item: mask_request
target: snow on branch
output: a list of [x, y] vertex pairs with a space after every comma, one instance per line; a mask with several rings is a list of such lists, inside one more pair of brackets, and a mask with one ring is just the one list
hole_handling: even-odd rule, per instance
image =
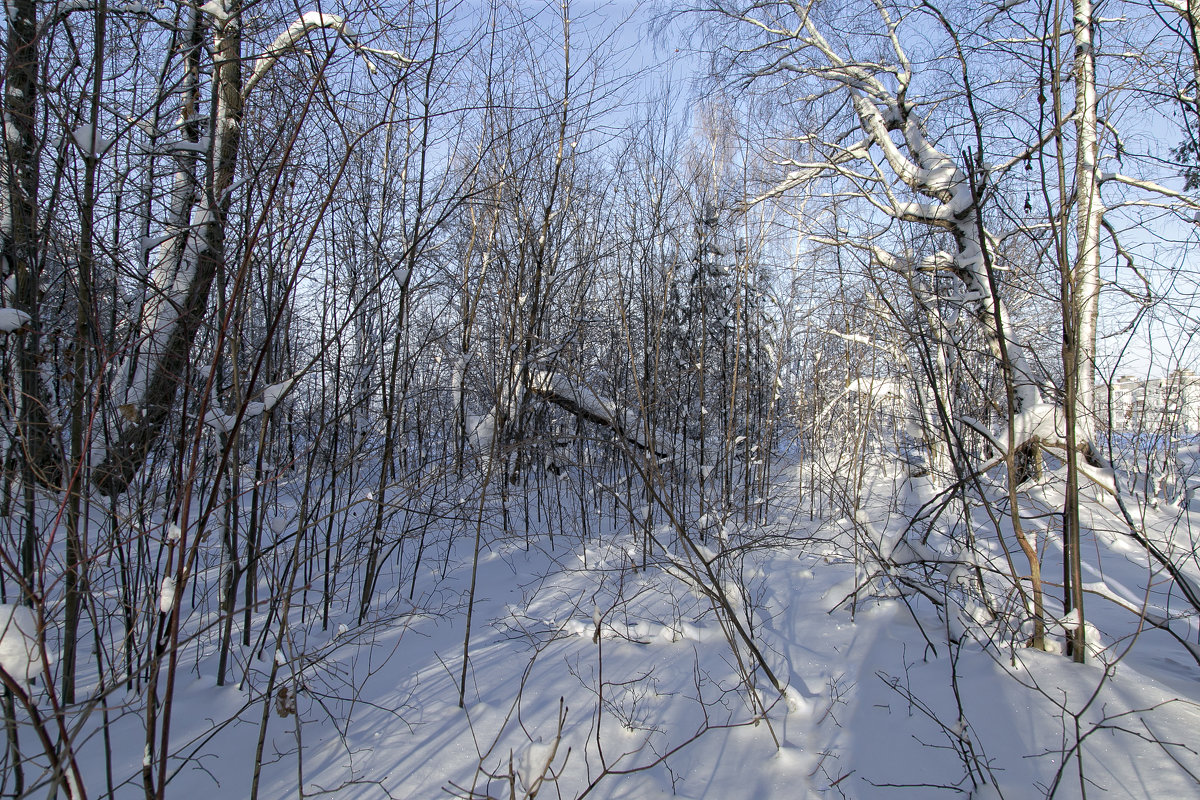
[[834, 336], [848, 342], [859, 344], [884, 351], [902, 361], [907, 359], [902, 349], [888, 342], [863, 335], [849, 332], [844, 333], [834, 329], [822, 328], [821, 332]]
[[1162, 0], [1162, 4], [1181, 16], [1190, 21], [1193, 12], [1189, 10], [1190, 3], [1185, 0]]
[[[64, 21], [72, 14], [82, 12], [96, 13], [99, 5], [93, 0], [61, 0], [55, 3], [45, 3], [49, 7], [48, 12], [38, 23], [39, 37], [46, 36], [51, 29]], [[108, 13], [121, 13], [148, 17], [152, 15], [152, 8], [139, 0], [126, 0], [106, 6]]]
[[1180, 201], [1183, 205], [1192, 209], [1200, 210], [1200, 201], [1181, 192], [1174, 190], [1152, 181], [1138, 179], [1118, 173], [1103, 172], [1098, 175], [1098, 179], [1101, 184], [1109, 182], [1118, 183]]
[[[264, 53], [255, 60], [253, 71], [245, 86], [244, 94], [248, 95], [256, 85], [284, 55], [293, 50], [310, 32], [320, 29], [330, 30], [343, 39], [357, 52], [388, 58], [400, 64], [413, 64], [413, 60], [395, 51], [372, 48], [361, 44], [353, 27], [341, 16], [314, 11], [305, 13], [274, 40]], [[375, 68], [372, 62], [364, 57], [369, 70], [374, 72]]]
[[673, 454], [674, 448], [660, 436], [653, 433], [648, 437], [645, 431], [643, 421], [634, 413], [620, 407], [616, 402], [572, 381], [566, 377], [555, 373], [542, 371], [532, 374], [530, 382], [530, 391], [588, 421], [608, 427], [633, 444], [643, 449], [652, 451], [660, 457], [667, 457]]
[[908, 394], [904, 387], [897, 380], [886, 378], [865, 377], [851, 380], [839, 393], [815, 418], [814, 426], [820, 427], [837, 407], [841, 400], [852, 395], [859, 395], [867, 405], [876, 405], [890, 399], [894, 399], [907, 402]]
[[827, 161], [808, 163], [793, 163], [794, 168], [770, 190], [746, 202], [745, 207], [752, 207], [770, 199], [776, 198], [817, 178], [830, 173], [838, 174], [842, 165], [868, 157], [871, 139], [866, 138], [842, 150]]
[[254, 418], [270, 412], [290, 389], [297, 378], [293, 377], [265, 388], [262, 393], [261, 400], [246, 403], [234, 413], [228, 414], [215, 407], [208, 410], [203, 420], [206, 425], [219, 433], [226, 434], [234, 430], [242, 421]]

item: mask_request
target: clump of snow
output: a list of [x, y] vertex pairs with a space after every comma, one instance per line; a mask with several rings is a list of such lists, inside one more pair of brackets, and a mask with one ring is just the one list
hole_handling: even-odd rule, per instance
[[219, 433], [228, 433], [233, 427], [235, 422], [235, 418], [216, 409], [210, 409], [206, 414], [204, 420], [205, 424]]
[[289, 391], [295, 380], [294, 376], [285, 381], [268, 386], [263, 392], [263, 396], [262, 403], [264, 412], [272, 410], [282, 397]]
[[139, 237], [138, 243], [139, 259], [145, 258], [149, 252], [163, 244], [170, 241], [175, 238], [175, 234], [164, 234], [156, 236]]
[[43, 658], [37, 635], [38, 629], [36, 620], [32, 612], [28, 607], [14, 604], [0, 604], [0, 668], [16, 679], [29, 681], [41, 673], [43, 669]]
[[85, 156], [98, 157], [106, 151], [112, 142], [100, 135], [90, 123], [84, 123], [71, 132], [76, 145]]
[[700, 626], [689, 622], [679, 621], [676, 631], [680, 638], [700, 643], [703, 643], [720, 640], [723, 636], [718, 629]]
[[180, 540], [182, 533], [181, 527], [176, 523], [172, 522], [168, 527], [168, 538], [172, 543]]
[[174, 577], [170, 576], [165, 576], [162, 581], [159, 602], [160, 612], [169, 614], [174, 605], [176, 593], [176, 582]]
[[537, 789], [548, 774], [557, 749], [557, 740], [545, 744], [540, 737], [535, 741], [531, 742], [522, 749], [515, 761], [518, 779], [526, 793], [531, 793]]
[[813, 708], [812, 702], [801, 694], [794, 686], [787, 686], [783, 692], [783, 696], [790, 713], [800, 716], [808, 716], [812, 714]]
[[7, 333], [12, 333], [18, 330], [30, 322], [31, 318], [29, 314], [18, 309], [5, 307], [7, 308], [0, 308], [0, 332]]
[[987, 608], [972, 598], [968, 598], [960, 607], [950, 609], [947, 615], [948, 637], [951, 642], [963, 642], [967, 632], [986, 628], [991, 621], [991, 615]]
[[[274, 408], [290, 388], [295, 378], [269, 386], [263, 391], [263, 400], [246, 403], [241, 415], [242, 419], [252, 419], [260, 416]], [[237, 414], [226, 414], [217, 408], [211, 408], [205, 415], [204, 424], [222, 434], [231, 432], [239, 419]]]
[[1088, 655], [1093, 658], [1100, 658], [1107, 648], [1105, 641], [1099, 630], [1090, 622], [1082, 620], [1079, 609], [1074, 609], [1058, 620], [1063, 629], [1064, 635], [1068, 636], [1082, 624], [1084, 629], [1085, 644]]
[[202, 5], [199, 10], [212, 16], [220, 22], [226, 21], [230, 16], [221, 0], [211, 0]]

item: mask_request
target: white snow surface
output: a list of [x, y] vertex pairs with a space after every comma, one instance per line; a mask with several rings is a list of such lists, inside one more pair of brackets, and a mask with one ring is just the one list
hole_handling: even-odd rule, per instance
[[200, 11], [211, 15], [219, 21], [222, 22], [226, 21], [230, 16], [224, 6], [223, 0], [209, 0], [200, 7]]
[[227, 433], [232, 430], [236, 421], [236, 417], [232, 415], [228, 415], [216, 408], [211, 408], [205, 413], [204, 423], [209, 427], [219, 433]]
[[[541, 781], [538, 797], [681, 798], [1039, 798], [1058, 780], [1055, 798], [1083, 797], [1075, 758], [1061, 759], [1077, 712], [1085, 737], [1081, 749], [1088, 798], [1196, 797], [1200, 756], [1190, 744], [1200, 723], [1200, 669], [1181, 644], [1140, 622], [1129, 606], [1164, 618], [1180, 609], [1151, 563], [1138, 551], [1108, 549], [1117, 536], [1088, 535], [1086, 568], [1089, 659], [1081, 666], [1058, 654], [987, 639], [997, 619], [969, 591], [979, 564], [994, 569], [1002, 553], [960, 554], [950, 539], [908, 533], [909, 512], [936, 494], [926, 482], [909, 480], [896, 500], [898, 468], [869, 473], [863, 506], [835, 524], [809, 515], [799, 503], [800, 471], [773, 494], [773, 518], [762, 526], [734, 521], [727, 546], [710, 536], [700, 547], [721, 574], [727, 596], [785, 688], [782, 694], [757, 671], [747, 685], [737, 663], [754, 663], [744, 644], [735, 653], [722, 617], [696, 579], [683, 549], [671, 560], [658, 551], [641, 570], [640, 537], [624, 513], [589, 518], [586, 539], [576, 518], [565, 517], [552, 546], [544, 529], [503, 532], [498, 498], [484, 525], [463, 709], [458, 706], [466, 592], [471, 580], [471, 537], [457, 536], [442, 579], [442, 553], [423, 562], [410, 591], [411, 572], [381, 570], [372, 611], [360, 626], [354, 602], [335, 604], [326, 627], [317, 613], [289, 621], [285, 643], [271, 636], [264, 660], [253, 647], [234, 653], [248, 675], [245, 686], [216, 687], [211, 618], [180, 608], [181, 626], [196, 633], [180, 676], [172, 734], [181, 742], [205, 742], [199, 763], [220, 764], [220, 769], [181, 769], [172, 780], [172, 796], [235, 796], [251, 776], [268, 674], [284, 649], [297, 686], [295, 716], [268, 718], [260, 797], [296, 797], [299, 758], [307, 793], [337, 787], [336, 798], [474, 796], [521, 796]], [[137, 713], [113, 721], [117, 798], [138, 797], [144, 733]], [[950, 586], [947, 613], [923, 595], [898, 596], [900, 570], [942, 569]], [[103, 785], [105, 764], [98, 734], [78, 755], [85, 784]], [[1145, 519], [1154, 531], [1192, 512], [1176, 510]], [[1044, 543], [1047, 573], [1060, 568], [1052, 536]], [[1094, 508], [1089, 531], [1112, 524], [1103, 506]], [[748, 551], [735, 546], [770, 534], [777, 543]], [[255, 611], [255, 639], [271, 624], [266, 608]], [[1054, 625], [1049, 650], [1061, 652], [1063, 631]], [[164, 579], [159, 608], [177, 602]], [[968, 775], [960, 754], [968, 742], [974, 771]], [[669, 543], [671, 527], [658, 524], [654, 536]], [[871, 588], [854, 603], [844, 598], [864, 584]], [[891, 560], [873, 573], [866, 568], [876, 556]], [[974, 523], [983, 532], [989, 517], [977, 508]], [[210, 737], [214, 723], [243, 720]], [[1060, 502], [1050, 492], [1025, 502]], [[397, 563], [411, 564], [413, 549], [404, 549]]]

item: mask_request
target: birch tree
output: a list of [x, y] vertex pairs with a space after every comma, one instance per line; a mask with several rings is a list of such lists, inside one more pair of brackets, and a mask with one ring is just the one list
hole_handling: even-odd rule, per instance
[[[953, 288], [945, 299], [968, 316], [999, 366], [1004, 386], [991, 403], [1003, 412], [998, 425], [950, 409], [955, 423], [990, 445], [993, 456], [972, 463], [972, 472], [1006, 462], [1010, 497], [1015, 505], [1019, 486], [1035, 476], [1038, 448], [1049, 448], [1068, 463], [1064, 533], [1068, 586], [1063, 606], [1080, 620], [1073, 635], [1082, 636], [1079, 550], [1079, 485], [1086, 479], [1115, 494], [1120, 490], [1094, 443], [1095, 386], [1102, 261], [1106, 251], [1101, 236], [1129, 199], [1104, 205], [1103, 186], [1139, 193], [1156, 207], [1186, 207], [1189, 201], [1177, 191], [1145, 177], [1102, 168], [1106, 130], [1118, 161], [1124, 153], [1114, 117], [1101, 118], [1095, 40], [1097, 25], [1090, 2], [1078, 0], [1068, 9], [1015, 4], [953, 12], [928, 3], [910, 5], [876, 0], [873, 11], [859, 15], [821, 3], [722, 4], [710, 17], [716, 63], [740, 85], [806, 109], [763, 155], [762, 188], [749, 203], [786, 203], [796, 196], [833, 198], [857, 214], [856, 235], [823, 234], [807, 221], [812, 245], [855, 250], [869, 270], [892, 273], [913, 284], [948, 277]], [[1061, 358], [1050, 360], [1031, 350], [1008, 303], [1015, 264], [1008, 260], [1009, 240], [1028, 239], [1058, 273]], [[1013, 513], [1017, 539], [1028, 560], [1035, 621], [1044, 618], [1037, 544], [1021, 530], [1019, 513]], [[1174, 577], [1194, 607], [1200, 598], [1176, 565], [1131, 525], [1130, 532]], [[941, 246], [913, 251], [902, 232], [924, 230]], [[1109, 65], [1104, 91], [1121, 92], [1126, 74]], [[1044, 217], [1034, 220], [1032, 196], [1044, 203]], [[1082, 658], [1082, 639], [1070, 646]]]
[[[173, 180], [170, 214], [151, 278], [151, 293], [141, 314], [142, 325], [135, 351], [122, 366], [115, 394], [120, 402], [119, 430], [93, 475], [93, 482], [104, 494], [120, 494], [138, 471], [169, 416], [183, 370], [204, 317], [212, 282], [225, 256], [225, 232], [239, 154], [243, 108], [247, 97], [280, 59], [320, 32], [327, 32], [330, 46], [342, 40], [359, 49], [353, 28], [340, 16], [315, 11], [304, 13], [275, 38], [254, 61], [248, 78], [242, 76], [242, 8], [239, 0], [191, 8], [189, 26], [192, 54], [198, 50], [208, 30], [212, 28], [213, 76], [210, 101], [213, 131], [209, 137], [200, 137], [198, 64], [190, 65], [185, 74], [185, 100], [179, 123], [184, 136], [175, 149], [184, 152]], [[369, 55], [402, 64], [408, 60], [397, 52], [371, 51]], [[203, 176], [196, 174], [196, 153], [210, 153]]]

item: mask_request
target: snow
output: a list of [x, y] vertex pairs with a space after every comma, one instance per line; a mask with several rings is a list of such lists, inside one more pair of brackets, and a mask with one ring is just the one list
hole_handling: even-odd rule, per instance
[[94, 7], [92, 0], [60, 0], [55, 9], [56, 13], [60, 14], [65, 14], [77, 11], [83, 11], [92, 10]]
[[867, 377], [852, 380], [846, 387], [846, 393], [857, 393], [866, 395], [874, 401], [878, 401], [890, 397], [903, 398], [907, 395], [904, 387], [898, 382], [893, 380]]
[[90, 123], [84, 123], [72, 130], [72, 137], [76, 145], [83, 154], [90, 157], [100, 157], [111, 146], [112, 140], [104, 138], [93, 127]]
[[176, 234], [165, 234], [157, 236], [139, 238], [139, 259], [144, 259], [148, 253], [152, 251], [161, 245], [174, 239]]
[[171, 143], [170, 149], [179, 152], [188, 152], [202, 154], [206, 154], [210, 146], [210, 137], [200, 137], [197, 141], [193, 142], [189, 140], [179, 140]]
[[814, 705], [809, 699], [804, 697], [795, 687], [787, 686], [784, 692], [784, 698], [787, 704], [788, 710], [791, 714], [804, 715], [811, 715], [814, 709]]
[[[141, 408], [147, 385], [179, 319], [178, 310], [182, 307], [197, 266], [199, 254], [205, 246], [204, 240], [208, 227], [214, 218], [214, 213], [203, 200], [194, 210], [189, 203], [182, 207], [174, 208], [168, 230], [176, 230], [168, 238], [184, 236], [183, 257], [176, 263], [171, 248], [161, 248], [153, 268], [151, 278], [154, 291], [146, 301], [143, 309], [141, 333], [146, 341], [141, 350], [128, 356], [128, 363], [123, 363], [118, 372], [119, 376], [132, 375], [124, 385], [117, 384], [114, 395], [125, 400], [124, 405]], [[178, 194], [190, 178], [184, 174], [176, 176], [176, 204], [181, 200]], [[215, 417], [211, 422], [220, 425], [220, 420]], [[144, 247], [149, 243], [144, 238], [140, 244]]]
[[0, 668], [17, 680], [30, 681], [42, 673], [44, 667], [41, 647], [39, 643], [37, 622], [32, 612], [26, 605], [0, 604]]
[[263, 392], [262, 405], [264, 412], [268, 412], [274, 408], [282, 398], [291, 388], [296, 379], [293, 377], [285, 381], [268, 386]]
[[305, 13], [276, 38], [263, 54], [256, 59], [252, 72], [246, 84], [245, 90], [247, 94], [275, 64], [281, 56], [291, 50], [311, 31], [325, 29], [353, 40], [355, 35], [352, 27], [341, 16], [312, 11]]
[[170, 613], [175, 604], [176, 594], [176, 581], [174, 577], [165, 575], [162, 579], [159, 600], [159, 610], [165, 614]]
[[224, 413], [218, 409], [213, 408], [208, 410], [204, 418], [204, 424], [221, 434], [227, 434], [232, 430], [236, 421], [236, 417]]
[[636, 412], [621, 407], [616, 402], [595, 392], [589, 387], [564, 375], [546, 371], [537, 371], [531, 374], [530, 386], [533, 391], [542, 395], [563, 400], [589, 418], [613, 428], [641, 447], [653, 450], [661, 455], [670, 455], [678, 446], [656, 432], [647, 440], [642, 421]]
[[[306, 790], [342, 785], [345, 797], [375, 796], [352, 787], [377, 786], [379, 796], [438, 797], [472, 785], [479, 796], [522, 796], [540, 785], [538, 797], [577, 797], [598, 779], [588, 797], [777, 798], [1042, 797], [1059, 775], [1058, 798], [1080, 798], [1075, 760], [1059, 773], [1079, 714], [1087, 794], [1109, 798], [1192, 797], [1200, 756], [1170, 742], [1189, 742], [1200, 722], [1195, 665], [1187, 649], [1144, 621], [1178, 619], [1179, 606], [1143, 553], [1108, 548], [1125, 537], [1088, 536], [1085, 579], [1088, 661], [1080, 666], [1062, 657], [1064, 628], [1077, 620], [1053, 611], [1047, 653], [1025, 648], [1021, 631], [997, 632], [1015, 612], [1012, 597], [979, 595], [976, 572], [992, 580], [1004, 570], [1004, 553], [983, 543], [975, 553], [941, 532], [926, 541], [908, 525], [927, 492], [896, 493], [894, 467], [867, 470], [861, 503], [830, 520], [799, 513], [804, 469], [781, 467], [765, 523], [730, 525], [727, 544], [711, 537], [691, 551], [673, 536], [671, 524], [654, 528], [658, 546], [641, 569], [641, 528], [628, 523], [634, 508], [587, 517], [564, 514], [552, 548], [532, 514], [529, 532], [503, 530], [499, 495], [486, 501], [464, 706], [458, 705], [466, 594], [471, 581], [472, 540], [450, 524], [435, 561], [407, 574], [391, 564], [411, 564], [412, 546], [382, 568], [372, 613], [359, 624], [354, 601], [334, 603], [326, 626], [320, 614], [292, 615], [282, 633], [266, 607], [254, 610], [255, 646], [233, 651], [248, 676], [243, 689], [213, 687], [216, 616], [179, 609], [187, 635], [172, 735], [205, 744], [196, 758], [221, 764], [221, 787], [206, 770], [179, 770], [171, 786], [182, 796], [225, 795], [225, 776], [252, 773], [262, 690], [273, 668], [294, 670], [296, 718], [305, 724], [302, 744], [292, 724], [273, 716], [266, 730], [261, 797], [296, 795], [296, 763], [303, 758]], [[767, 681], [694, 564], [709, 560], [731, 605], [749, 627], [783, 690]], [[117, 721], [113, 763], [134, 798], [144, 739], [136, 713]], [[303, 499], [297, 492], [264, 509], [268, 528], [280, 535]], [[1024, 496], [1033, 520], [1062, 501], [1051, 485]], [[106, 761], [99, 745], [84, 751], [79, 775], [102, 782]], [[1147, 512], [1147, 530], [1162, 532], [1197, 511]], [[934, 598], [907, 590], [900, 578], [933, 575], [943, 582]], [[1054, 536], [1038, 531], [1048, 573], [1060, 568]], [[173, 580], [163, 578], [158, 609], [174, 610], [179, 602]], [[211, 738], [212, 725], [244, 715], [249, 702], [255, 725], [230, 725]], [[986, 510], [974, 507], [970, 521], [981, 540], [989, 536]], [[455, 486], [448, 502], [478, 508], [478, 498]], [[1094, 507], [1088, 529], [1111, 526], [1105, 507]], [[201, 579], [215, 592], [219, 570]]]
[[221, 22], [226, 21], [230, 15], [225, 9], [222, 0], [209, 0], [201, 6], [199, 10], [212, 16]]
[[23, 311], [15, 308], [5, 307], [0, 309], [0, 332], [7, 333], [13, 333], [29, 323], [31, 319], [30, 315]]
[[531, 742], [522, 748], [516, 761], [517, 765], [517, 778], [522, 789], [529, 793], [534, 793], [549, 775], [553, 761], [557, 753], [558, 741], [544, 742], [539, 736], [535, 741]]

